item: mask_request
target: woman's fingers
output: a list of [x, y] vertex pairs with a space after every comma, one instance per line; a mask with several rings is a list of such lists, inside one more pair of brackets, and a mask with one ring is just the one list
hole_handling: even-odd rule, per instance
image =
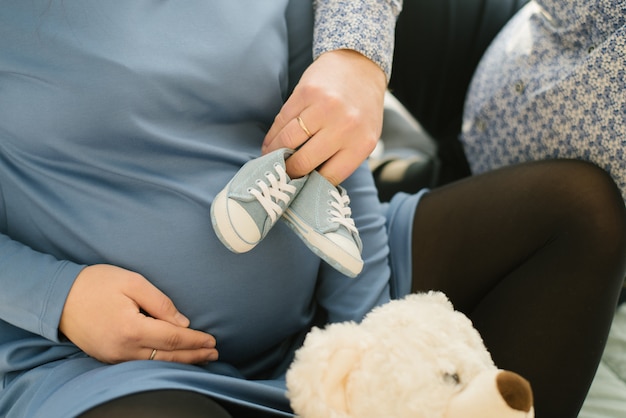
[[138, 359], [174, 362], [190, 364], [201, 364], [216, 361], [219, 357], [217, 351], [208, 349], [202, 350], [180, 350], [170, 351], [154, 349], [148, 349], [141, 350], [141, 357]]
[[67, 298], [62, 314], [59, 329], [67, 338], [89, 355], [106, 363], [117, 363], [130, 360], [149, 359], [153, 350], [158, 350], [154, 357], [164, 360], [192, 363], [201, 363], [211, 361], [217, 357], [214, 337], [209, 334], [188, 328], [189, 322], [176, 308], [170, 299], [139, 274], [112, 265], [95, 265], [86, 267], [76, 279]]
[[168, 297], [147, 280], [136, 280], [127, 285], [126, 295], [140, 306], [142, 310], [146, 312], [152, 317], [183, 327], [189, 327], [189, 319], [179, 312], [169, 297]]
[[168, 351], [203, 349], [215, 349], [216, 343], [215, 339], [209, 334], [188, 328], [181, 327], [159, 319], [144, 317], [140, 325], [140, 336], [142, 345], [149, 348]]

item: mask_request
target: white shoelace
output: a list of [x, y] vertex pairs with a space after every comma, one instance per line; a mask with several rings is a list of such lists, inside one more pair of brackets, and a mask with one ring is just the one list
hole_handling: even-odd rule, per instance
[[286, 204], [291, 200], [291, 196], [296, 192], [296, 187], [287, 183], [288, 178], [283, 167], [277, 164], [273, 167], [278, 174], [278, 179], [272, 172], [266, 172], [265, 176], [269, 184], [260, 179], [256, 181], [256, 185], [259, 187], [260, 191], [251, 187], [249, 191], [259, 202], [266, 211], [272, 222], [276, 221], [277, 217], [283, 213], [283, 208], [276, 202], [281, 201]]
[[330, 195], [336, 200], [329, 202], [334, 209], [335, 210], [329, 210], [329, 215], [331, 215], [330, 221], [336, 223], [340, 224], [353, 233], [358, 233], [354, 220], [351, 217], [351, 209], [349, 206], [350, 200], [348, 195], [342, 195], [336, 190], [330, 190]]

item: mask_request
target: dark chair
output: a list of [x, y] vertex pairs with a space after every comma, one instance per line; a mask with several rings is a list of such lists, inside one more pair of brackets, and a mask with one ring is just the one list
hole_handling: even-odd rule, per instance
[[[393, 72], [389, 87], [391, 92], [415, 120], [408, 120], [394, 109], [386, 109], [382, 140], [385, 145], [383, 154], [372, 163], [375, 176], [382, 200], [387, 200], [397, 191], [413, 192], [423, 187], [436, 187], [469, 175], [470, 170], [458, 138], [460, 132], [465, 95], [476, 67], [485, 50], [502, 27], [528, 0], [404, 0], [404, 8], [397, 22]], [[400, 173], [402, 165], [407, 169], [404, 176]], [[396, 132], [401, 132], [399, 139], [392, 139]], [[389, 169], [393, 162], [398, 169]], [[404, 163], [397, 163], [397, 159], [405, 159]]]

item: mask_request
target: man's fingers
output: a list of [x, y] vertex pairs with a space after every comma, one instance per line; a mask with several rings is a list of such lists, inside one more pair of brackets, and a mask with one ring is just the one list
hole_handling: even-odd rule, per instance
[[[360, 159], [355, 159], [354, 153], [348, 150], [340, 150], [331, 158], [325, 162], [318, 168], [318, 172], [332, 184], [336, 186], [340, 184], [354, 172], [360, 166]], [[368, 156], [360, 158], [364, 159]]]
[[[264, 139], [263, 148], [268, 147], [279, 135], [285, 128], [290, 123], [307, 108], [306, 98], [297, 91], [294, 92], [283, 105], [273, 122]], [[281, 147], [273, 147], [274, 150]]]
[[323, 119], [315, 109], [315, 107], [307, 107], [299, 113], [292, 116], [289, 120], [285, 120], [280, 130], [272, 126], [265, 139], [262, 148], [262, 153], [268, 153], [280, 148], [284, 148], [297, 149], [318, 133], [321, 128], [321, 123]]
[[299, 124], [298, 119], [293, 119], [271, 140], [263, 144], [262, 153], [266, 154], [280, 148], [297, 149], [309, 140], [312, 135], [315, 135], [310, 131], [306, 132]]
[[285, 127], [293, 118], [287, 119], [282, 109], [275, 118], [273, 123], [270, 128], [266, 134], [262, 147], [263, 149], [270, 148], [272, 144], [279, 134]]

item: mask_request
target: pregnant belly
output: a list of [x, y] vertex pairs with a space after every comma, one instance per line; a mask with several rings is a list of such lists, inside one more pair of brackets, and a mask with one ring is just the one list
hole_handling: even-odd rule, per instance
[[172, 299], [179, 310], [191, 319], [191, 327], [215, 335], [220, 353], [220, 359], [236, 365], [253, 359], [276, 346], [307, 327], [314, 313], [312, 300], [320, 261], [300, 241], [286, 226], [279, 223], [261, 243], [250, 252], [242, 254], [233, 254], [221, 244], [214, 233], [207, 212], [204, 216], [177, 218], [161, 226], [142, 244], [133, 245], [143, 247], [134, 259], [142, 261], [136, 270], [145, 276]]

